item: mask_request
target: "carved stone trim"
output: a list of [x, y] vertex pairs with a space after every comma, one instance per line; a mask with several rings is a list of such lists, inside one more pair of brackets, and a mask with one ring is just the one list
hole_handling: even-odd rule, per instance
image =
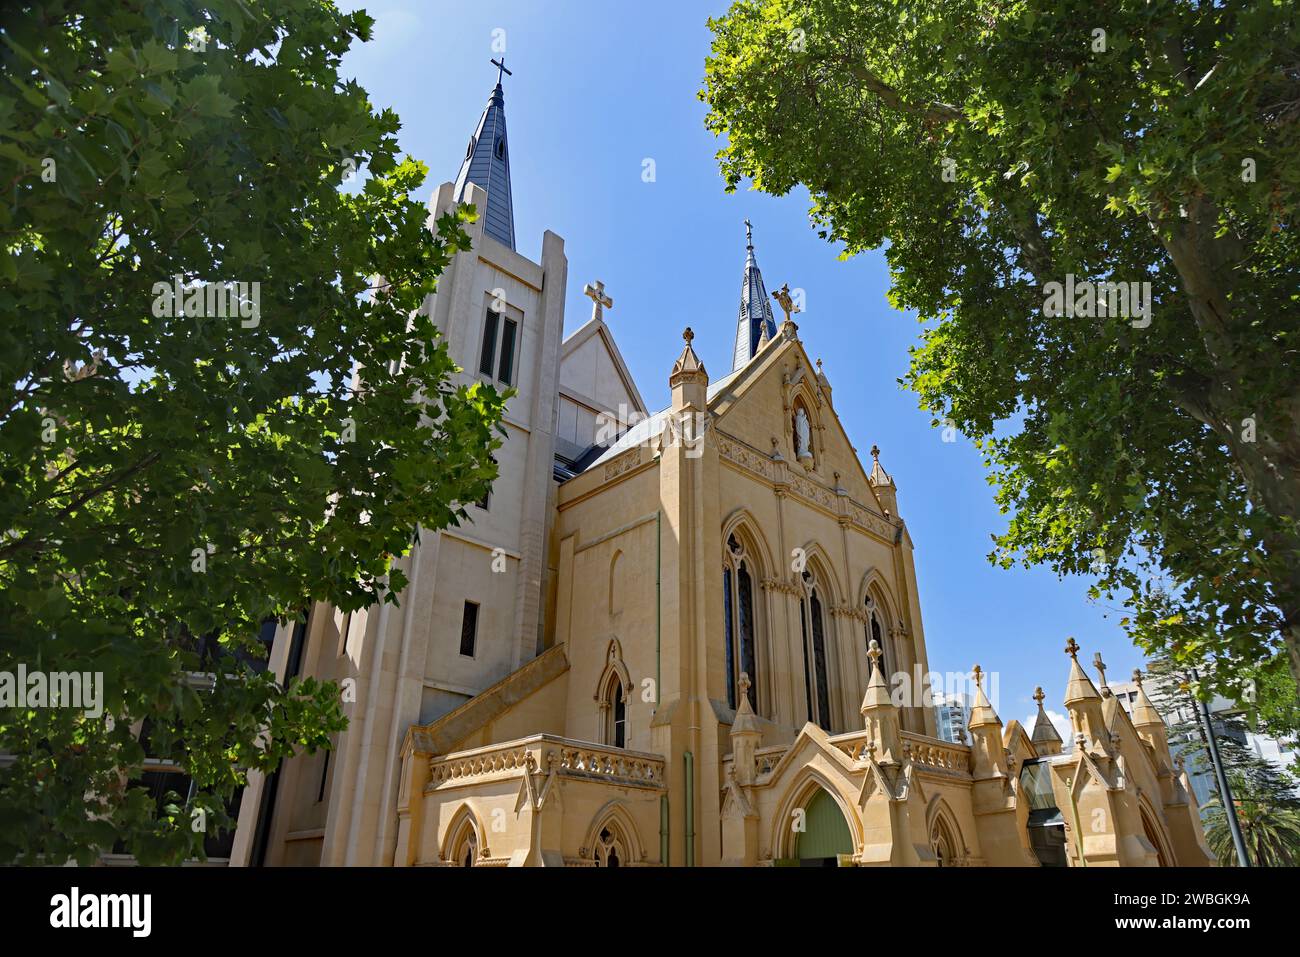
[[608, 481], [636, 467], [640, 462], [640, 447], [627, 450], [605, 464], [604, 469], [604, 480]]

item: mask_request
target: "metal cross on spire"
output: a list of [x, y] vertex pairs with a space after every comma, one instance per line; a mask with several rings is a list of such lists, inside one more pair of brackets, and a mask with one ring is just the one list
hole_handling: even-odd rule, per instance
[[746, 217], [744, 224], [746, 228], [747, 248], [751, 249], [753, 248], [752, 235], [752, 224]]
[[495, 59], [491, 59], [490, 63], [498, 67], [498, 76], [497, 85], [500, 86], [502, 81], [502, 74], [509, 75], [513, 75], [511, 70], [506, 68], [504, 62], [504, 56], [503, 54], [500, 60]]

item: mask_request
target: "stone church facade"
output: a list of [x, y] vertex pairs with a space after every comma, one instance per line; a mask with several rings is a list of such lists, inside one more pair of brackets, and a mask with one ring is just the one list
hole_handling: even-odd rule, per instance
[[[270, 663], [282, 680], [301, 674], [348, 683], [348, 727], [330, 752], [295, 757], [268, 779], [254, 773], [242, 797], [231, 863], [261, 865], [505, 866], [818, 865], [1204, 865], [1210, 862], [1186, 778], [1171, 758], [1163, 723], [1143, 694], [1130, 714], [1070, 656], [1066, 700], [1075, 739], [1067, 750], [1041, 707], [1034, 729], [1000, 721], [977, 678], [966, 744], [940, 740], [923, 686], [929, 670], [910, 534], [876, 449], [866, 469], [839, 422], [830, 381], [806, 353], [785, 291], [769, 297], [749, 238], [731, 370], [711, 377], [686, 336], [678, 356], [664, 356], [670, 405], [650, 415], [603, 318], [612, 301], [595, 283], [591, 321], [563, 337], [567, 264], [562, 238], [546, 231], [537, 263], [516, 251], [503, 94], [499, 76], [455, 180], [438, 187], [430, 219], [461, 202], [477, 206], [472, 248], [458, 254], [425, 305], [463, 370], [459, 379], [511, 387], [497, 484], [461, 526], [427, 534], [401, 563], [410, 582], [399, 603], [348, 615], [317, 604], [303, 627], [280, 629]], [[701, 335], [722, 335], [723, 325], [701, 319]]]

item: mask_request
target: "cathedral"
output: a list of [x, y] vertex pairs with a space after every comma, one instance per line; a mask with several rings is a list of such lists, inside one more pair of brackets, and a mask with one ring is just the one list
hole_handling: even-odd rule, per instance
[[804, 349], [788, 290], [767, 293], [748, 226], [731, 368], [712, 374], [698, 358], [691, 340], [731, 334], [731, 317], [698, 317], [663, 363], [670, 402], [651, 412], [623, 361], [604, 312], [614, 304], [599, 281], [587, 285], [592, 317], [565, 337], [566, 242], [547, 230], [536, 262], [516, 251], [502, 74], [501, 69], [454, 181], [441, 184], [430, 202], [430, 221], [461, 203], [476, 206], [472, 248], [457, 254], [424, 305], [461, 369], [456, 379], [510, 388], [496, 485], [459, 526], [428, 534], [400, 562], [409, 582], [399, 601], [349, 614], [318, 603], [303, 623], [278, 629], [269, 662], [281, 681], [305, 674], [343, 686], [349, 725], [329, 751], [295, 757], [269, 777], [253, 772], [240, 804], [230, 863], [257, 866], [1141, 866], [1210, 864], [1194, 799], [1159, 716], [1140, 687], [1131, 713], [1080, 665], [1072, 638], [1063, 661], [1073, 741], [1063, 742], [1042, 707], [1032, 730], [996, 715], [976, 665], [970, 720], [949, 740], [938, 736], [928, 691], [928, 660], [910, 536], [895, 484], [873, 447], [868, 468], [850, 442], [835, 408], [831, 381]]

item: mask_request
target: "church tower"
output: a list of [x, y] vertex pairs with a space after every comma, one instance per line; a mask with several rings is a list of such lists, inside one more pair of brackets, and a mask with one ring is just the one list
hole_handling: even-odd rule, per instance
[[398, 563], [409, 581], [398, 606], [382, 605], [348, 614], [320, 604], [311, 609], [298, 673], [353, 689], [343, 704], [350, 723], [329, 752], [294, 757], [270, 781], [260, 780], [246, 790], [234, 859], [257, 865], [392, 865], [397, 838], [395, 813], [401, 746], [408, 729], [444, 717], [536, 657], [542, 645], [548, 538], [554, 507], [553, 463], [567, 269], [563, 239], [547, 230], [536, 262], [516, 249], [503, 88], [504, 61], [493, 61], [499, 76], [470, 140], [455, 180], [441, 184], [430, 203], [430, 222], [461, 205], [474, 204], [478, 219], [466, 227], [473, 244], [455, 255], [421, 308], [439, 330], [459, 370], [448, 383], [453, 387], [481, 382], [502, 391], [513, 389], [501, 422], [507, 437], [495, 454], [500, 472], [489, 495], [478, 503], [462, 503], [470, 519], [435, 532], [422, 531], [418, 544]]

